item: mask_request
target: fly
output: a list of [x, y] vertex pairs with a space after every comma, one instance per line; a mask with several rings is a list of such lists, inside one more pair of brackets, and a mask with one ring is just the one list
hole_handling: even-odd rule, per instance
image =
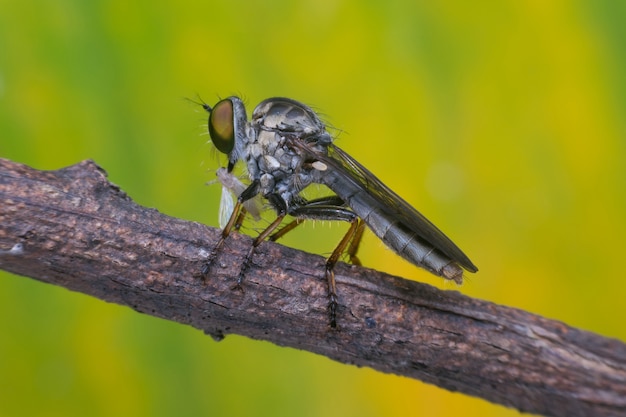
[[[222, 192], [220, 201], [219, 218], [219, 225], [221, 229], [224, 229], [234, 209], [234, 202], [233, 196], [238, 198], [241, 193], [248, 187], [240, 181], [238, 177], [233, 174], [223, 167], [216, 171], [217, 180], [222, 184]], [[244, 208], [253, 218], [256, 221], [260, 220], [260, 214], [261, 210], [260, 203], [258, 198], [254, 198], [243, 202]]]
[[[228, 156], [228, 166], [221, 180], [224, 188], [233, 191], [234, 186], [224, 184], [237, 163], [241, 160], [246, 166], [250, 182], [245, 189], [236, 190], [237, 201], [217, 243], [204, 264], [202, 271], [206, 277], [224, 241], [232, 231], [240, 227], [247, 210], [244, 204], [261, 194], [277, 212], [277, 218], [256, 237], [242, 264], [235, 288], [240, 288], [255, 249], [265, 239], [276, 240], [306, 220], [346, 221], [350, 224], [349, 229], [326, 261], [325, 272], [328, 288], [328, 312], [331, 327], [335, 328], [338, 302], [334, 272], [334, 268], [342, 254], [346, 253], [353, 264], [360, 264], [356, 255], [366, 225], [389, 247], [402, 257], [436, 275], [461, 284], [464, 270], [475, 273], [478, 269], [454, 243], [426, 218], [385, 185], [366, 168], [333, 143], [333, 139], [316, 113], [306, 105], [288, 98], [272, 98], [262, 101], [255, 109], [249, 122], [242, 100], [234, 95], [218, 102], [213, 108], [203, 103], [203, 108], [209, 113], [208, 128], [211, 139], [216, 148]], [[310, 184], [326, 185], [335, 195], [310, 200], [305, 199], [301, 193]], [[293, 221], [280, 228], [285, 216], [293, 217]]]

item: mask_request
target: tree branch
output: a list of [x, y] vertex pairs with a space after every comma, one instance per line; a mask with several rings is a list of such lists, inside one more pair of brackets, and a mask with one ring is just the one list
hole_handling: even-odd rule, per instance
[[18, 274], [131, 307], [137, 311], [193, 326], [219, 340], [227, 334], [238, 334], [324, 355], [337, 361], [410, 377], [527, 412], [556, 416], [607, 416], [626, 415], [626, 344], [581, 330], [525, 312], [464, 296], [455, 291], [445, 291], [364, 268], [338, 264], [336, 272], [339, 296], [338, 331], [328, 327], [324, 258], [268, 242], [261, 244], [245, 277], [244, 292], [231, 290], [241, 261], [250, 247], [251, 238], [238, 234], [229, 237], [206, 281], [199, 274], [203, 261], [219, 236], [219, 231], [197, 223], [178, 220], [135, 204], [122, 190], [107, 181], [105, 172], [90, 160], [58, 171], [40, 171], [0, 158], [0, 268]]

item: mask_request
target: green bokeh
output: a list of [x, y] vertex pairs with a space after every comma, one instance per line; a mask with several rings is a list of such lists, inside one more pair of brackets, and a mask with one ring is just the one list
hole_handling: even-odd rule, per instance
[[[19, 2], [0, 0], [0, 156], [43, 169], [57, 169], [91, 157], [108, 171], [110, 178], [138, 202], [174, 216], [216, 225], [219, 187], [205, 187], [218, 163], [205, 134], [206, 114], [183, 98], [200, 96], [209, 103], [233, 93], [243, 95], [250, 108], [267, 96], [288, 96], [314, 105], [339, 132], [338, 143], [447, 232], [481, 268], [460, 290], [470, 295], [530, 311], [609, 336], [626, 339], [624, 296], [626, 283], [622, 260], [626, 227], [626, 48], [625, 3], [603, 0], [588, 2], [363, 2], [311, 0], [302, 2], [182, 1], [175, 3], [71, 0]], [[217, 415], [299, 416], [518, 415], [516, 412], [410, 380], [343, 365], [306, 353], [230, 335], [219, 344], [197, 331], [35, 281], [2, 273], [0, 279], [0, 416], [130, 416]], [[368, 266], [449, 288], [440, 280], [400, 260], [369, 235], [360, 256]], [[285, 243], [320, 253], [329, 252], [344, 226], [314, 225], [299, 230]]]

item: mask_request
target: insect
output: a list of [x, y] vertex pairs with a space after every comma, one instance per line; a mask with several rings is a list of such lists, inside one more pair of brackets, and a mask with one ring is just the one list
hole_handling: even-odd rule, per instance
[[[217, 181], [222, 184], [222, 193], [220, 201], [219, 223], [220, 228], [224, 229], [234, 209], [233, 195], [237, 197], [248, 187], [239, 180], [239, 178], [222, 166], [216, 171]], [[244, 209], [257, 221], [261, 219], [260, 214], [261, 210], [260, 203], [257, 198], [254, 198], [243, 202]]]
[[[346, 253], [353, 264], [360, 264], [356, 254], [366, 225], [390, 248], [412, 263], [436, 275], [460, 284], [463, 282], [463, 271], [477, 272], [477, 268], [455, 244], [425, 217], [385, 185], [368, 170], [335, 144], [325, 125], [313, 110], [300, 102], [287, 98], [269, 98], [257, 105], [249, 122], [241, 98], [232, 96], [221, 100], [212, 107], [203, 102], [202, 107], [209, 113], [208, 130], [214, 146], [228, 157], [228, 165], [221, 181], [225, 189], [234, 190], [224, 183], [239, 161], [245, 164], [250, 182], [245, 189], [236, 191], [237, 201], [217, 243], [204, 264], [202, 272], [207, 275], [224, 241], [232, 231], [238, 229], [246, 214], [245, 203], [259, 195], [266, 199], [277, 214], [277, 218], [256, 237], [242, 264], [235, 288], [240, 288], [256, 247], [266, 239], [276, 240], [306, 220], [344, 221], [350, 224], [348, 231], [325, 262], [325, 275], [328, 287], [328, 310], [330, 326], [336, 328], [338, 300], [334, 272], [334, 268], [342, 254]], [[301, 193], [310, 184], [326, 185], [335, 194], [312, 200], [305, 199]], [[285, 216], [291, 216], [293, 221], [280, 228]]]

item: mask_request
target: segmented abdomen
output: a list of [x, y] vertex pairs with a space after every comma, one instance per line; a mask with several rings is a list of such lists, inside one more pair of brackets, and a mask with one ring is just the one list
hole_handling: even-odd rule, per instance
[[434, 274], [461, 284], [463, 279], [463, 270], [455, 261], [444, 254], [395, 218], [393, 211], [385, 206], [366, 191], [343, 176], [331, 171], [324, 174], [322, 178], [323, 182], [339, 196], [369, 227], [385, 244], [397, 253], [415, 265], [423, 268]]

